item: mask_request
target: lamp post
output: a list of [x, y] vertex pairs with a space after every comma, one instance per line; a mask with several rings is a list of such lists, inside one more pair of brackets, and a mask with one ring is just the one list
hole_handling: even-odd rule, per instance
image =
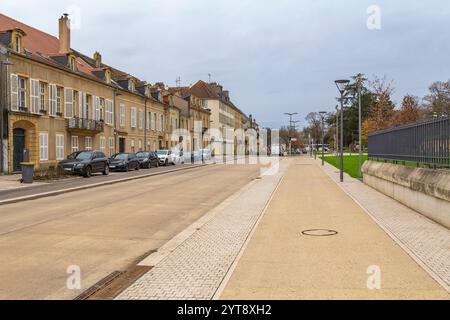
[[324, 120], [327, 113], [328, 112], [322, 111], [318, 113], [319, 114], [321, 118], [322, 134], [322, 166], [324, 166], [324, 155], [325, 157], [324, 150]]
[[341, 96], [340, 97], [341, 108], [340, 131], [340, 182], [344, 182], [344, 166], [343, 149], [343, 145], [344, 141], [343, 136], [343, 131], [344, 101], [348, 85], [350, 81], [348, 80], [336, 80], [335, 83]]
[[355, 78], [357, 86], [358, 92], [358, 96], [359, 102], [358, 100], [359, 108], [359, 154], [358, 173], [358, 177], [361, 178], [362, 176], [361, 168], [362, 168], [363, 149], [362, 146], [362, 104], [361, 93], [364, 82], [368, 79], [365, 79], [363, 74], [359, 73], [360, 74], [357, 74]]

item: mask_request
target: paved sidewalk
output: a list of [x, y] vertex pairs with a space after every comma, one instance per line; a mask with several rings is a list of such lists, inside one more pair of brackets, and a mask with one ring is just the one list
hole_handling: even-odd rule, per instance
[[282, 161], [280, 170], [276, 175], [264, 176], [259, 179], [255, 180], [228, 199], [167, 244], [154, 255], [139, 264], [155, 267], [116, 298], [120, 300], [133, 299], [201, 299], [212, 299], [249, 235], [262, 213], [282, 177], [288, 161]]
[[[420, 266], [350, 197], [324, 172], [317, 162], [307, 157], [291, 159], [291, 164], [285, 177], [275, 195], [248, 246], [238, 263], [230, 279], [221, 295], [221, 299], [449, 299], [448, 292]], [[424, 247], [423, 251], [427, 251], [438, 260], [442, 253], [431, 249], [426, 234], [422, 233], [421, 225], [410, 224], [404, 219], [397, 219], [398, 227], [405, 233], [415, 234]], [[370, 290], [367, 285], [371, 268], [378, 268], [381, 272], [381, 289]], [[302, 231], [310, 229], [325, 229], [338, 231], [338, 235], [325, 237], [311, 237], [303, 235]], [[444, 236], [440, 248], [449, 251], [449, 244]], [[436, 264], [443, 264], [444, 269], [449, 267], [448, 261], [440, 261]], [[388, 211], [384, 214], [395, 217], [397, 212]]]

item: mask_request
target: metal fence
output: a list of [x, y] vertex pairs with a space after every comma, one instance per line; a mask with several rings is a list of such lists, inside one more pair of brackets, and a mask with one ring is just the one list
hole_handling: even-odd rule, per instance
[[369, 134], [368, 139], [368, 153], [369, 158], [407, 162], [422, 164], [439, 167], [450, 167], [450, 119], [447, 115], [447, 117], [435, 119], [380, 131]]

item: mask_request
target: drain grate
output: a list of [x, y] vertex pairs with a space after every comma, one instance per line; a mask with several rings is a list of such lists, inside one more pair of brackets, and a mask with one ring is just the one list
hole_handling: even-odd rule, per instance
[[123, 274], [124, 273], [119, 271], [115, 271], [110, 274], [95, 284], [78, 296], [73, 299], [76, 300], [86, 300], [97, 293], [97, 292], [111, 283]]
[[321, 237], [334, 236], [338, 234], [338, 232], [334, 230], [322, 229], [312, 229], [310, 230], [301, 231], [303, 235], [308, 236]]

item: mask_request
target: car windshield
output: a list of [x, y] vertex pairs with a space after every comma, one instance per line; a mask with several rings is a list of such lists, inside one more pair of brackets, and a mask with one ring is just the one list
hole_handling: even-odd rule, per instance
[[92, 157], [93, 153], [91, 152], [81, 152], [76, 155], [75, 159], [80, 160], [90, 160]]
[[157, 151], [157, 154], [160, 155], [167, 155], [168, 153], [168, 151], [166, 150], [161, 150]]
[[81, 152], [75, 152], [71, 154], [67, 157], [70, 161], [71, 160], [76, 159], [77, 155]]
[[145, 152], [141, 152], [136, 154], [137, 158], [141, 159], [146, 158], [150, 157], [149, 156], [149, 153]]
[[116, 160], [128, 160], [128, 154], [127, 154], [121, 153], [123, 154], [117, 154], [113, 156], [113, 159]]

